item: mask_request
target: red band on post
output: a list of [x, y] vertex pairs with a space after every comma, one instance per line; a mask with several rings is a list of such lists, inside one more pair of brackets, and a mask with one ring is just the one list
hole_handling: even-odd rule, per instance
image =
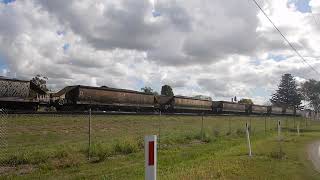
[[149, 154], [148, 165], [154, 165], [154, 141], [150, 141], [149, 144]]

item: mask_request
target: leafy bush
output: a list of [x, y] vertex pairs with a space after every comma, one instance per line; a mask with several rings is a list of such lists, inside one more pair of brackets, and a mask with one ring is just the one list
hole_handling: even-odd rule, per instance
[[105, 145], [101, 143], [97, 143], [93, 145], [90, 152], [91, 152], [91, 157], [96, 160], [93, 161], [98, 162], [99, 162], [104, 160], [111, 156], [115, 153], [112, 147], [111, 147], [107, 145]]
[[236, 134], [239, 136], [242, 136], [246, 134], [246, 133], [245, 129], [239, 128], [236, 130]]
[[220, 133], [219, 129], [213, 129], [212, 132], [214, 137], [218, 137], [220, 134]]
[[35, 151], [31, 153], [20, 151], [22, 152], [17, 152], [19, 153], [9, 155], [8, 157], [0, 162], [0, 164], [6, 164], [4, 165], [14, 166], [26, 164], [34, 164], [34, 165], [42, 163], [47, 162], [51, 155], [50, 152], [45, 151], [43, 152], [39, 151]]
[[120, 141], [122, 142], [118, 141], [113, 145], [115, 153], [120, 154], [128, 154], [136, 152], [139, 150], [139, 147], [137, 142], [133, 140], [125, 139], [127, 140]]
[[284, 159], [286, 158], [286, 153], [282, 151], [275, 151], [271, 152], [269, 156], [272, 158], [277, 159], [281, 159], [279, 160]]

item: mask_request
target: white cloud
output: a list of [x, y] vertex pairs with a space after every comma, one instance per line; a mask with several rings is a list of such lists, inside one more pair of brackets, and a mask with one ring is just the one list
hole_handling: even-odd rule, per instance
[[[251, 1], [239, 1], [235, 0], [225, 1], [213, 0], [198, 1], [194, 0], [184, 1], [173, 1], [169, 0], [157, 1], [156, 10], [161, 13], [161, 17], [153, 18], [152, 13], [153, 8], [149, 1], [136, 1], [118, 0], [100, 1], [22, 0], [7, 4], [0, 3], [0, 55], [4, 57], [6, 68], [4, 75], [15, 74], [21, 78], [29, 78], [39, 73], [49, 77], [50, 86], [55, 89], [71, 84], [102, 85], [140, 90], [140, 86], [148, 85], [159, 91], [162, 84], [172, 85], [176, 94], [191, 95], [203, 94], [213, 96], [214, 99], [229, 99], [234, 96], [243, 97], [251, 97], [257, 102], [262, 103], [268, 99], [267, 94], [271, 94], [283, 73], [292, 73], [299, 82], [305, 79], [317, 77], [291, 50], [260, 11], [255, 6]], [[298, 12], [292, 4], [288, 4], [286, 0], [273, 0], [269, 1], [259, 1], [270, 17], [313, 67], [320, 70], [318, 59], [320, 55], [319, 48], [319, 27], [311, 14]], [[310, 0], [311, 11], [315, 13], [320, 10], [320, 4], [315, 0]], [[258, 87], [260, 92], [262, 86], [264, 91], [264, 96], [256, 93]], [[69, 43], [69, 47], [66, 51], [62, 47]], [[278, 56], [285, 57], [280, 62], [276, 57]]]

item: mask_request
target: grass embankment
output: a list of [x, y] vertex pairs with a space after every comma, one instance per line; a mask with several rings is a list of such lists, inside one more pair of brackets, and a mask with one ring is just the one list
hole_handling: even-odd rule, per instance
[[[204, 117], [203, 128], [201, 117], [185, 116], [134, 116], [92, 116], [92, 134], [91, 157], [90, 162], [87, 157], [88, 151], [88, 118], [84, 116], [66, 116], [30, 115], [19, 116], [11, 115], [7, 121], [7, 135], [8, 147], [1, 152], [6, 154], [0, 159], [2, 178], [33, 179], [37, 178], [54, 179], [84, 178], [93, 179], [143, 179], [144, 171], [143, 136], [153, 134], [160, 134], [160, 150], [158, 154], [158, 179], [320, 179], [312, 169], [311, 164], [306, 160], [305, 145], [309, 142], [320, 137], [320, 124], [314, 122], [306, 128], [305, 121], [300, 118], [284, 117], [274, 117], [265, 119], [264, 117]], [[244, 127], [246, 122], [251, 124], [251, 135], [254, 157], [248, 158]], [[282, 120], [284, 139], [281, 144], [282, 154], [276, 136], [276, 127], [278, 118]], [[301, 128], [301, 136], [297, 136], [294, 128], [299, 123]]]

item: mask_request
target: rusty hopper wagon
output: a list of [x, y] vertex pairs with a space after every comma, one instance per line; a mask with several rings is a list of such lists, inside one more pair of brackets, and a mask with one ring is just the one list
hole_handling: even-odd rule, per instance
[[258, 105], [251, 105], [250, 108], [250, 113], [255, 114], [268, 114], [268, 106]]
[[295, 111], [295, 115], [298, 116], [303, 116], [303, 111], [302, 110], [296, 109]]
[[16, 79], [12, 79], [1, 77], [0, 78], [0, 108], [3, 108], [11, 110], [35, 110], [37, 109], [39, 105], [46, 96], [46, 92], [41, 89], [33, 83], [29, 81], [20, 80]]
[[247, 113], [247, 108], [245, 104], [233, 103], [234, 102], [220, 101], [213, 101], [213, 112], [218, 113], [238, 113], [242, 114], [243, 113]]
[[182, 96], [174, 96], [173, 100], [171, 104], [172, 105], [172, 109], [176, 112], [203, 112], [208, 111], [208, 112], [212, 111], [212, 101], [195, 98], [188, 97]]
[[87, 109], [92, 108], [96, 110], [113, 110], [118, 111], [122, 110], [137, 111], [143, 110], [144, 111], [152, 111], [154, 108], [154, 95], [144, 93], [130, 90], [120, 89], [105, 87], [95, 87], [76, 85], [78, 86], [73, 86], [68, 88], [68, 89], [65, 93], [63, 103], [59, 102], [63, 105], [58, 109], [69, 110], [83, 110]]
[[294, 115], [294, 109], [292, 108], [284, 108], [284, 114], [287, 115]]
[[273, 112], [270, 114], [278, 115], [283, 114], [283, 108], [281, 107], [276, 106], [272, 106], [271, 108], [271, 112]]

